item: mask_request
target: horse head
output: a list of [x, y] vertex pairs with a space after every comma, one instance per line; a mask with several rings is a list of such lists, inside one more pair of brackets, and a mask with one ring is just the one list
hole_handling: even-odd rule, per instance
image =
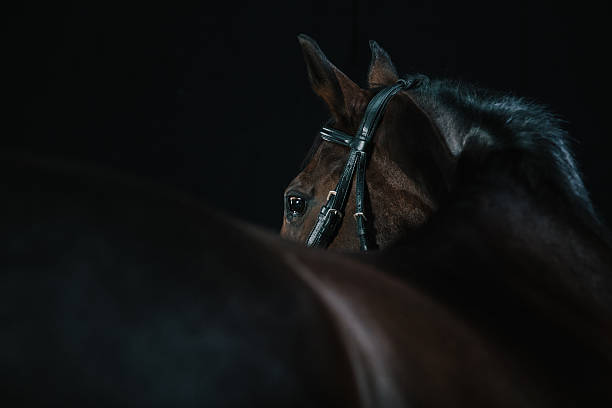
[[[375, 131], [368, 154], [366, 183], [364, 220], [370, 232], [370, 247], [384, 248], [407, 232], [423, 224], [437, 207], [448, 188], [448, 170], [452, 163], [452, 156], [428, 114], [417, 105], [411, 95], [412, 89], [404, 89], [395, 95], [385, 107], [382, 118]], [[389, 55], [374, 41], [370, 42], [372, 56], [367, 77], [367, 87], [363, 89], [329, 61], [314, 40], [301, 34], [298, 39], [302, 48], [312, 89], [325, 102], [330, 114], [329, 127], [352, 136], [358, 131], [369, 102], [382, 89], [396, 83], [400, 79]], [[317, 221], [321, 209], [328, 201], [343, 171], [349, 152], [347, 147], [321, 140], [317, 137], [299, 173], [285, 190], [285, 215], [280, 235], [293, 240], [306, 242]], [[355, 235], [356, 222], [351, 215], [358, 214], [355, 202], [355, 182], [350, 187], [342, 222], [328, 247], [337, 249], [359, 250], [359, 241]], [[419, 75], [408, 78], [414, 88], [427, 81], [426, 77]]]

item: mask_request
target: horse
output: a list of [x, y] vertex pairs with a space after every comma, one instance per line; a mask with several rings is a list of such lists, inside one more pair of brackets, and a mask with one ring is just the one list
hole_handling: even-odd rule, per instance
[[[405, 77], [417, 85], [394, 96], [387, 107], [376, 133], [368, 164], [366, 193], [371, 207], [368, 217], [376, 247], [385, 248], [402, 239], [419, 239], [425, 225], [436, 215], [450, 212], [462, 202], [465, 215], [480, 216], [485, 209], [491, 218], [481, 221], [501, 230], [496, 238], [499, 242], [506, 240], [531, 251], [542, 251], [542, 257], [565, 259], [560, 265], [570, 265], [571, 271], [560, 272], [566, 267], [557, 268], [568, 287], [574, 284], [573, 276], [579, 277], [576, 284], [608, 306], [612, 306], [609, 263], [611, 250], [610, 234], [596, 214], [569, 148], [560, 120], [545, 107], [521, 99], [450, 80], [432, 80], [420, 73]], [[330, 62], [314, 40], [302, 34], [299, 38], [313, 90], [328, 106], [334, 128], [342, 134], [356, 134], [368, 102], [382, 87], [397, 83], [399, 76], [389, 56], [375, 41], [370, 42], [372, 57], [368, 73], [368, 89], [362, 89]], [[280, 235], [304, 243], [317, 220], [318, 208], [326, 209], [342, 171], [347, 149], [325, 138], [330, 129], [324, 127], [320, 137], [316, 138], [298, 174], [285, 190], [285, 214]], [[352, 222], [342, 222], [328, 248], [353, 251], [359, 248]], [[349, 199], [344, 213], [355, 213], [355, 204]], [[497, 196], [482, 192], [495, 187]], [[350, 194], [354, 197], [356, 187], [354, 182]]]
[[[535, 333], [555, 320], [575, 335], [591, 331], [577, 324], [586, 316], [603, 329], [600, 346], [610, 352], [609, 322], [612, 311], [612, 247], [608, 230], [596, 214], [567, 143], [560, 121], [549, 109], [526, 100], [450, 80], [432, 80], [420, 73], [403, 77], [416, 85], [395, 95], [388, 104], [374, 137], [367, 168], [368, 219], [375, 243], [383, 251], [367, 256], [351, 255], [363, 262], [383, 263], [388, 270], [465, 313], [489, 331], [493, 327], [510, 347], [533, 347]], [[306, 243], [335, 195], [336, 181], [343, 176], [347, 148], [328, 141], [330, 132], [358, 135], [372, 97], [400, 79], [390, 57], [376, 42], [370, 42], [372, 57], [368, 73], [368, 89], [362, 89], [330, 62], [314, 40], [302, 34], [299, 38], [312, 88], [329, 108], [334, 131], [325, 126], [309, 151], [298, 174], [285, 191], [282, 237]], [[567, 379], [574, 377], [563, 365], [575, 357], [566, 349], [554, 347], [555, 337], [546, 334], [538, 352]], [[356, 233], [360, 225], [345, 217], [327, 246], [332, 250], [355, 251], [360, 248]], [[343, 213], [357, 215], [354, 183]], [[560, 323], [574, 313], [573, 323]]]
[[[402, 407], [407, 406], [570, 406], [612, 402], [609, 385], [612, 374], [611, 318], [603, 303], [586, 288], [558, 280], [557, 264], [564, 264], [571, 273], [579, 262], [589, 262], [594, 276], [609, 266], [605, 254], [592, 255], [598, 248], [578, 240], [579, 234], [564, 223], [576, 251], [585, 251], [580, 259], [554, 258], [554, 265], [541, 256], [541, 248], [554, 250], [559, 242], [550, 239], [525, 251], [532, 235], [511, 242], [492, 239], [496, 233], [510, 239], [524, 230], [522, 223], [509, 228], [498, 216], [524, 199], [517, 214], [534, 221], [532, 234], [540, 232], [538, 223], [547, 222], [552, 230], [555, 212], [542, 214], [541, 200], [557, 190], [535, 194], [522, 183], [522, 173], [513, 170], [514, 160], [482, 162], [493, 169], [475, 180], [470, 168], [456, 164], [464, 184], [421, 225], [385, 250], [361, 256], [307, 247], [232, 218], [185, 195], [107, 171], [46, 159], [5, 153], [0, 156], [2, 185], [7, 193], [0, 203], [2, 228], [0, 304], [2, 326], [0, 355], [1, 399], [6, 405], [43, 405], [322, 406]], [[389, 102], [387, 114], [410, 94], [402, 90]], [[389, 117], [385, 116], [375, 136], [390, 128]], [[417, 116], [396, 123], [412, 124]]]
[[[524, 154], [524, 176], [532, 189], [541, 194], [543, 186], [559, 190], [560, 206], [566, 206], [568, 217], [576, 217], [608, 248], [611, 237], [596, 214], [568, 145], [566, 132], [562, 129], [562, 121], [545, 107], [520, 98], [476, 87], [466, 83], [443, 79], [431, 80], [422, 73], [405, 76], [417, 85], [395, 97], [386, 110], [369, 155], [367, 185], [370, 208], [368, 221], [373, 231], [374, 246], [384, 248], [421, 226], [456, 192], [465, 168], [501, 152]], [[388, 53], [374, 41], [370, 42], [372, 57], [368, 73], [368, 89], [362, 89], [330, 62], [316, 42], [303, 34], [299, 37], [313, 91], [323, 100], [330, 112], [334, 128], [348, 134], [355, 134], [368, 102], [381, 88], [395, 83], [400, 78]], [[284, 194], [284, 215], [281, 236], [305, 243], [314, 225], [318, 209], [325, 203], [328, 192], [333, 190], [342, 168], [347, 149], [325, 141], [318, 134], [301, 166], [299, 173], [290, 183]], [[350, 251], [359, 249], [351, 222], [342, 225], [329, 247]], [[355, 213], [354, 200], [348, 200], [346, 214]]]

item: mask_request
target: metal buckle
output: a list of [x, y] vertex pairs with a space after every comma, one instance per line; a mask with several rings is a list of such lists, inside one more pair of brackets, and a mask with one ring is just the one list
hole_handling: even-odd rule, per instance
[[331, 211], [332, 212], [337, 215], [341, 218], [343, 217], [343, 214], [339, 211], [336, 209], [331, 208], [329, 209], [328, 209], [327, 213], [328, 215]]
[[363, 217], [364, 221], [367, 221], [367, 219], [364, 213], [362, 212], [356, 212], [353, 216], [355, 220], [356, 221], [357, 221], [357, 217], [359, 216]]
[[337, 192], [333, 190], [332, 190], [328, 193], [326, 201], [329, 201], [331, 196], [336, 196]]
[[415, 81], [413, 78], [412, 78], [408, 80], [402, 78], [397, 81], [396, 84], [401, 85], [404, 89], [408, 89], [412, 87]]

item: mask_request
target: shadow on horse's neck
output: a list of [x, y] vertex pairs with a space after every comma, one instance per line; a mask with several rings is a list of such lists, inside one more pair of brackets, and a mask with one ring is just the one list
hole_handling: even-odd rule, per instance
[[389, 105], [376, 137], [367, 176], [373, 218], [380, 217], [379, 222], [374, 222], [378, 230], [377, 239], [383, 247], [407, 234], [412, 234], [435, 213], [442, 203], [446, 202], [454, 182], [454, 172], [457, 159], [451, 154], [438, 129], [425, 112], [417, 107], [406, 92], [396, 96], [397, 102]]

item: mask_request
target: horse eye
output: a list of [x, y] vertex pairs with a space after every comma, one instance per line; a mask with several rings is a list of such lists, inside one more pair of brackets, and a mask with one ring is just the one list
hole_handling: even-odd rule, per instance
[[303, 214], [305, 207], [305, 200], [301, 197], [293, 195], [287, 197], [287, 207], [289, 211], [292, 215], [299, 215]]

